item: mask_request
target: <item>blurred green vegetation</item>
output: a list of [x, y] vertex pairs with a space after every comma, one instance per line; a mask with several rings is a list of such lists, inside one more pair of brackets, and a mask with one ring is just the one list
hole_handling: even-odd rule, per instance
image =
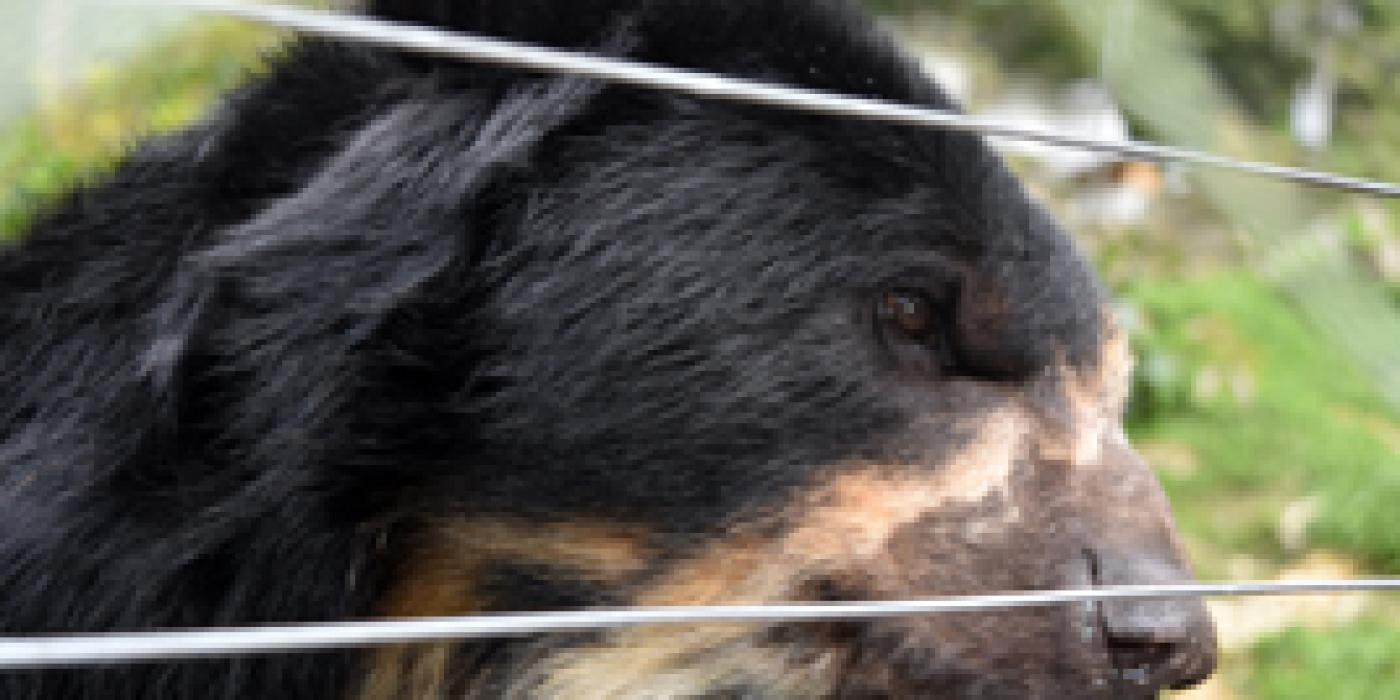
[[[1142, 277], [1123, 284], [1118, 291], [1128, 312], [1138, 363], [1128, 425], [1135, 444], [1159, 471], [1200, 576], [1207, 579], [1268, 578], [1289, 573], [1306, 579], [1397, 574], [1400, 563], [1400, 419], [1334, 339], [1318, 331], [1282, 292], [1248, 271], [1236, 268], [1195, 277]], [[1324, 629], [1293, 627], [1276, 636], [1265, 633], [1249, 651], [1230, 650], [1223, 656], [1221, 680], [1233, 698], [1399, 697], [1395, 663], [1400, 657], [1400, 611], [1377, 602], [1359, 609], [1359, 619], [1347, 622], [1353, 613], [1341, 610], [1331, 622], [1305, 621]], [[1317, 551], [1340, 557], [1348, 566], [1318, 569], [1307, 561]]]
[[14, 122], [0, 125], [0, 243], [18, 235], [33, 212], [56, 193], [66, 190], [84, 180], [102, 175], [138, 137], [178, 129], [200, 115], [219, 94], [237, 84], [260, 65], [261, 52], [277, 43], [280, 35], [233, 22], [207, 22], [159, 42], [118, 65], [96, 65], [86, 72], [80, 88], [60, 96], [47, 96], [41, 109]]
[[[1283, 130], [1287, 125], [1292, 88], [1311, 71], [1313, 53], [1325, 42], [1335, 54], [1338, 81], [1337, 140], [1327, 155], [1328, 166], [1371, 176], [1394, 173], [1400, 165], [1400, 141], [1393, 115], [1400, 113], [1400, 3], [1388, 0], [1159, 0], [1149, 3], [1136, 0], [1110, 0], [1080, 4], [1110, 22], [1131, 23], [1133, 13], [1156, 5], [1171, 13], [1187, 31], [1197, 52], [1213, 68], [1236, 101], [1262, 125]], [[976, 32], [977, 40], [1006, 65], [1055, 81], [1093, 76], [1104, 58], [1098, 49], [1075, 36], [1055, 2], [1021, 0], [870, 0], [866, 3], [884, 13], [896, 16], [933, 10]], [[1119, 37], [1131, 42], [1138, 36]]]
[[1362, 620], [1328, 633], [1298, 628], [1291, 629], [1256, 646], [1249, 655], [1256, 666], [1269, 672], [1255, 674], [1247, 685], [1254, 696], [1287, 700], [1378, 700], [1384, 698], [1400, 698], [1400, 656], [1395, 651], [1400, 648], [1400, 627], [1371, 620]]
[[[1287, 552], [1277, 533], [1280, 512], [1289, 504], [1312, 498], [1310, 522], [1298, 547], [1324, 547], [1350, 554], [1371, 571], [1400, 572], [1400, 509], [1394, 506], [1400, 491], [1400, 422], [1338, 347], [1314, 331], [1273, 289], [1248, 274], [1230, 271], [1191, 280], [1136, 280], [1121, 291], [1140, 311], [1134, 335], [1139, 364], [1129, 422], [1130, 431], [1148, 455], [1175, 462], [1161, 472], [1185, 531], [1223, 553], [1247, 552], [1277, 567], [1302, 551]], [[1220, 556], [1197, 557], [1212, 577], [1224, 577]]]
[[[1318, 308], [1277, 272], [1278, 252], [1294, 243], [1238, 230], [1320, 211], [1339, 222], [1352, 274], [1391, 287], [1391, 309], [1400, 308], [1400, 281], [1378, 274], [1375, 263], [1400, 231], [1400, 208], [1388, 203], [1328, 197], [1295, 189], [1275, 190], [1244, 204], [1219, 199], [1219, 187], [1169, 203], [1182, 211], [1122, 230], [1081, 232], [1118, 295], [1139, 358], [1128, 428], [1162, 476], [1197, 566], [1204, 578], [1269, 577], [1295, 571], [1320, 551], [1346, 563], [1348, 573], [1400, 575], [1400, 413], [1378, 388], [1374, 367], [1357, 358], [1356, 344], [1323, 323]], [[1270, 160], [1300, 162], [1396, 181], [1400, 174], [1400, 4], [1385, 0], [1353, 1], [1359, 20], [1336, 45], [1339, 87], [1335, 138], [1327, 153], [1309, 155], [1286, 138], [1289, 92], [1310, 71], [1310, 52], [1334, 30], [1318, 27], [1317, 13], [1328, 0], [1162, 0], [1154, 5], [1184, 27], [1185, 51], [1215, 71], [1210, 89], [1231, 97], [1232, 121], [1198, 123], [1233, 139], [1231, 129], [1252, 129], [1250, 140]], [[0, 129], [0, 241], [17, 236], [32, 213], [53, 195], [104, 172], [138, 136], [176, 129], [204, 111], [216, 95], [239, 82], [280, 35], [231, 23], [206, 23], [164, 41], [127, 61], [99, 68], [75, 91]], [[1400, 606], [1373, 602], [1356, 619], [1265, 634], [1225, 656], [1224, 683], [1210, 698], [1400, 697]], [[1105, 55], [1061, 3], [1026, 0], [879, 0], [872, 3], [897, 17], [938, 9], [968, 44], [962, 49], [993, 56], [999, 69], [1036, 75], [1050, 84], [1096, 75]], [[1203, 256], [1180, 222], [1213, 218], [1220, 221], [1202, 228], [1231, 241], [1254, 241]], [[1159, 114], [1129, 111], [1129, 121], [1143, 138], [1164, 139]], [[1277, 27], [1279, 7], [1296, 5], [1300, 19], [1292, 26]], [[1369, 343], [1400, 347], [1400, 336], [1368, 339]], [[1272, 218], [1257, 216], [1260, 201], [1277, 206]], [[1132, 74], [1132, 80], [1152, 87], [1158, 77]]]

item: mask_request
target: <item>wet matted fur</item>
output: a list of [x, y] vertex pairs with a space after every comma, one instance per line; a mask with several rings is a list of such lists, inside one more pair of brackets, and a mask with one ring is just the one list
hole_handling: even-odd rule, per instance
[[[1097, 283], [1067, 237], [973, 135], [807, 116], [320, 42], [303, 42], [196, 128], [141, 145], [112, 175], [65, 198], [0, 265], [0, 630], [7, 634], [205, 626], [641, 604], [664, 605], [893, 598], [1188, 578], [1163, 495], [1120, 431], [1130, 360]], [[1140, 696], [1204, 677], [1213, 663], [1212, 629], [1199, 602], [1126, 602], [854, 623], [667, 627], [326, 653], [0, 674], [3, 698], [236, 698], [1077, 697]], [[370, 10], [386, 17], [936, 107], [950, 102], [855, 9], [828, 0], [385, 0]]]

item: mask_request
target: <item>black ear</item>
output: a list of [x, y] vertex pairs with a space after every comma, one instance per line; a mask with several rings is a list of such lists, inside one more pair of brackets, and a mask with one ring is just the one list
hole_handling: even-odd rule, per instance
[[[247, 452], [242, 458], [262, 471], [324, 461], [323, 449], [349, 440], [347, 418], [355, 402], [366, 396], [367, 346], [375, 342], [396, 310], [424, 296], [424, 288], [447, 273], [461, 275], [474, 240], [483, 235], [474, 212], [482, 193], [505, 174], [527, 167], [537, 143], [587, 107], [598, 85], [569, 77], [519, 83], [498, 99], [460, 94], [437, 95], [398, 104], [365, 124], [294, 193], [274, 201], [249, 221], [225, 230], [213, 245], [185, 257], [175, 295], [157, 312], [158, 332], [145, 364], [155, 392], [175, 402], [182, 381], [198, 381], [201, 373], [235, 384], [222, 390], [233, 398], [218, 421]], [[197, 357], [202, 367], [195, 371], [185, 363]]]

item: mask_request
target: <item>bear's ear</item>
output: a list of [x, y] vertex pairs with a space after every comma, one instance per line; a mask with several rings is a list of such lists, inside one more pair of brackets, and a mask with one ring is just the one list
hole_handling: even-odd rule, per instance
[[147, 377], [157, 395], [175, 401], [187, 355], [211, 360], [220, 376], [235, 377], [246, 390], [246, 406], [232, 408], [229, 429], [257, 448], [251, 459], [283, 460], [306, 453], [306, 445], [325, 444], [361, 383], [367, 345], [376, 338], [394, 311], [423, 296], [425, 286], [465, 259], [479, 233], [474, 210], [485, 190], [510, 173], [527, 167], [537, 144], [588, 106], [599, 85], [570, 77], [521, 82], [497, 99], [460, 94], [440, 95], [402, 102], [365, 124], [296, 191], [267, 205], [258, 215], [221, 233], [215, 243], [184, 258], [173, 296], [158, 310], [156, 336], [146, 361]]

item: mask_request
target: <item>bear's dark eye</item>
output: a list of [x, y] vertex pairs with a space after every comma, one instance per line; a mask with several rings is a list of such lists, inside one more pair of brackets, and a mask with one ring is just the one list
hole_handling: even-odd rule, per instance
[[923, 340], [934, 330], [934, 316], [930, 300], [923, 295], [912, 291], [895, 289], [882, 292], [877, 305], [877, 312], [880, 319], [899, 329], [909, 340]]
[[876, 332], [886, 352], [901, 370], [922, 375], [946, 375], [957, 371], [957, 363], [949, 337], [951, 308], [955, 303], [951, 289], [947, 298], [911, 288], [892, 287], [877, 291], [875, 299]]

